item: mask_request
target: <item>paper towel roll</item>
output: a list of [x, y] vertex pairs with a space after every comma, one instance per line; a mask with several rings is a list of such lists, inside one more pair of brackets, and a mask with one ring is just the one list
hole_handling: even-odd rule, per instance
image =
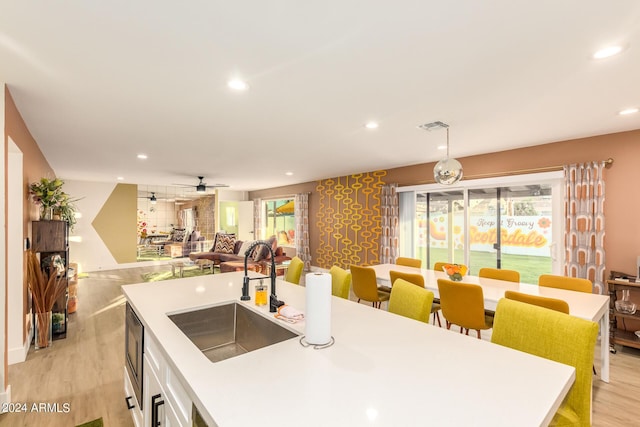
[[306, 292], [305, 331], [305, 339], [309, 344], [318, 345], [325, 345], [331, 341], [331, 302], [332, 296], [331, 275], [327, 273], [308, 273], [305, 280]]

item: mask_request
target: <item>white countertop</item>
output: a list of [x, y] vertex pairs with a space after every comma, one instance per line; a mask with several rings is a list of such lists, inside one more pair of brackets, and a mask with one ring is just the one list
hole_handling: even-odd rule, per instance
[[[124, 286], [123, 291], [145, 326], [145, 333], [152, 334], [206, 420], [213, 420], [220, 426], [400, 426], [422, 425], [453, 426], [468, 425], [515, 426], [543, 426], [549, 421], [573, 382], [573, 368], [399, 316], [361, 304], [337, 298], [332, 299], [332, 332], [336, 345], [322, 350], [302, 347], [296, 338], [217, 363], [210, 362], [166, 315], [235, 300], [271, 318], [267, 307], [258, 308], [253, 303], [253, 281], [251, 285], [252, 301], [240, 302], [242, 273], [236, 272]], [[304, 311], [305, 288], [278, 280], [277, 293], [287, 304]], [[292, 325], [280, 323], [304, 334], [304, 322]]]

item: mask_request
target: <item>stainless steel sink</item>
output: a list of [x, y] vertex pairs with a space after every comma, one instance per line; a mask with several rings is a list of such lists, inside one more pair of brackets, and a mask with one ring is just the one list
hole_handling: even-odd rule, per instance
[[173, 314], [168, 316], [177, 326], [203, 353], [211, 362], [217, 362], [247, 353], [298, 336], [297, 334], [235, 302], [227, 304], [183, 313]]

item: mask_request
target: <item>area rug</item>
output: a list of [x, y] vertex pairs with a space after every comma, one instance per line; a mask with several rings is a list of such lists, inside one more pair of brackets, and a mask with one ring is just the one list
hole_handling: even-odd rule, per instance
[[[169, 265], [167, 271], [150, 272], [142, 275], [143, 280], [146, 282], [152, 282], [176, 279], [180, 278], [180, 276], [177, 267], [176, 270], [175, 277], [172, 273], [171, 268]], [[194, 266], [192, 267], [185, 267], [183, 271], [183, 277], [193, 277], [211, 274], [210, 270], [206, 268], [202, 271], [199, 266]]]
[[81, 424], [76, 426], [77, 427], [103, 427], [103, 420], [102, 418], [98, 418], [98, 419]]

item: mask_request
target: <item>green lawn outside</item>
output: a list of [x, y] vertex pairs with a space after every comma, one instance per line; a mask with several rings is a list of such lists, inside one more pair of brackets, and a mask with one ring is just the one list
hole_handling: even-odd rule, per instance
[[[516, 270], [520, 272], [521, 282], [534, 284], [538, 284], [538, 277], [542, 274], [551, 274], [551, 266], [552, 262], [550, 257], [506, 254], [502, 253], [502, 268]], [[475, 276], [481, 267], [496, 267], [496, 254], [492, 253], [476, 251], [470, 251], [470, 274]], [[443, 248], [431, 248], [431, 266], [437, 261], [448, 261], [448, 250]], [[426, 248], [419, 248], [416, 256], [422, 260], [423, 266], [427, 267], [426, 260]], [[454, 253], [454, 260], [459, 263], [464, 263], [464, 254], [462, 250], [456, 250]]]

